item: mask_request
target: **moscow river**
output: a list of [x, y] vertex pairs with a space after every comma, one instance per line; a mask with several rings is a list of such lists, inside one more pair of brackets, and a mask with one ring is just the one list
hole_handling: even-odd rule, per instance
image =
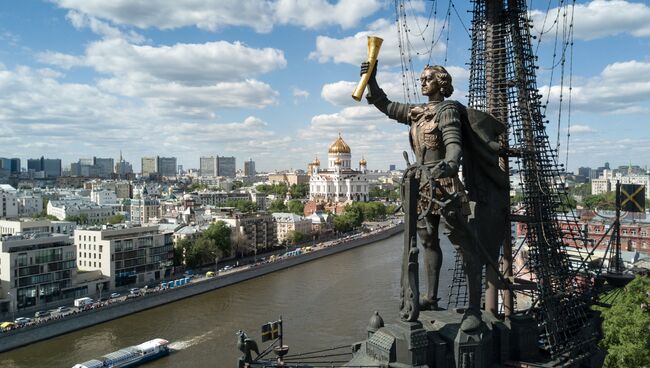
[[[204, 294], [159, 307], [0, 354], [0, 368], [69, 367], [119, 349], [158, 337], [169, 340], [176, 351], [169, 356], [147, 364], [142, 367], [234, 367], [240, 354], [236, 346], [237, 339], [236, 332], [240, 329], [256, 340], [261, 350], [265, 347], [260, 338], [260, 326], [266, 322], [276, 320], [281, 314], [284, 321], [284, 343], [290, 346], [290, 354], [318, 350], [351, 344], [364, 339], [369, 318], [376, 309], [387, 323], [398, 319], [400, 265], [403, 246], [402, 233], [388, 239]], [[451, 272], [446, 271], [453, 266], [453, 251], [446, 239], [441, 239], [445, 255], [439, 296], [446, 298]]]

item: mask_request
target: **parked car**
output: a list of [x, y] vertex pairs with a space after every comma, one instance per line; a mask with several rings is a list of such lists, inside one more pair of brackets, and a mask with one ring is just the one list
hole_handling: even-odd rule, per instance
[[119, 293], [114, 292], [110, 294], [110, 298], [113, 299], [118, 298], [122, 295]]
[[132, 288], [129, 290], [130, 294], [139, 295], [141, 290], [138, 288]]
[[38, 311], [35, 313], [35, 317], [38, 318], [40, 318], [50, 316], [50, 312], [48, 311]]
[[20, 325], [26, 324], [32, 321], [32, 319], [27, 317], [18, 317], [14, 322], [15, 324]]
[[70, 310], [71, 309], [67, 306], [59, 306], [56, 310], [57, 312], [62, 313], [69, 312]]

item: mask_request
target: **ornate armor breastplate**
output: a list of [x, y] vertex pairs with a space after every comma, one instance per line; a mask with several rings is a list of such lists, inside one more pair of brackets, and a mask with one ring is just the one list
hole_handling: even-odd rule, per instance
[[427, 104], [423, 106], [416, 106], [410, 109], [409, 116], [411, 121], [410, 138], [411, 144], [418, 160], [423, 159], [425, 154], [425, 149], [429, 152], [436, 152], [442, 147], [442, 133], [437, 122], [435, 104]]

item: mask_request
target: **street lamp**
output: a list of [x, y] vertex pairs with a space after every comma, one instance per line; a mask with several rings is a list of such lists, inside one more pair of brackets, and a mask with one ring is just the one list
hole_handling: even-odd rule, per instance
[[102, 282], [98, 284], [99, 294], [99, 299], [101, 302], [101, 297], [103, 288], [104, 286], [103, 282]]
[[15, 321], [15, 308], [12, 308], [13, 298], [13, 294], [12, 296], [11, 292], [7, 292], [10, 298], [10, 307], [12, 310], [12, 320]]

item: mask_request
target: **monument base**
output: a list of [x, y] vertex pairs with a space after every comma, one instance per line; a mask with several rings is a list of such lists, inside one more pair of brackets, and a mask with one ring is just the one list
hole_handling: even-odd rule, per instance
[[[449, 368], [483, 368], [503, 366], [513, 361], [512, 351], [527, 352], [537, 352], [537, 342], [520, 338], [528, 326], [526, 319], [504, 322], [495, 318], [490, 313], [483, 313], [481, 327], [471, 331], [461, 331], [460, 327], [464, 311], [442, 310], [444, 311], [422, 311], [418, 322], [399, 322], [381, 327], [369, 336], [368, 340], [353, 345], [353, 358], [345, 367], [364, 366]], [[517, 347], [513, 350], [513, 338], [518, 338], [514, 343]], [[535, 334], [530, 331], [529, 335], [537, 336]]]

